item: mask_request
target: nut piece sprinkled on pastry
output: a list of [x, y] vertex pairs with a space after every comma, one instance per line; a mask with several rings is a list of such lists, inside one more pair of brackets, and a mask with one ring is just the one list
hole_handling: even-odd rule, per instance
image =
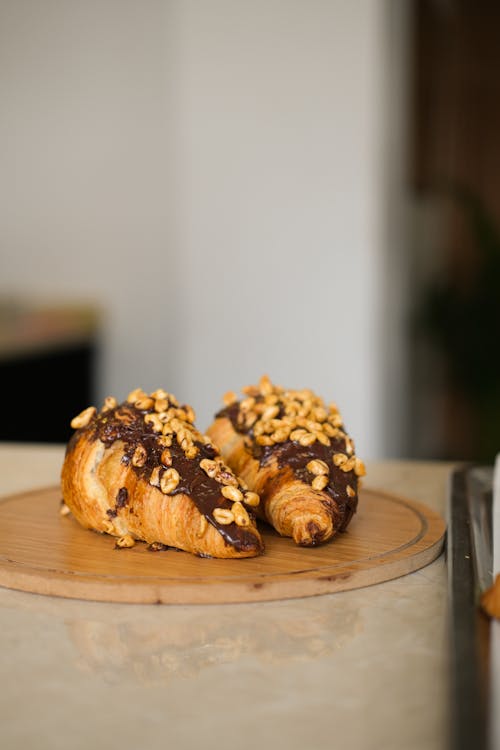
[[256, 524], [254, 510], [259, 504], [259, 496], [248, 489], [227, 465], [209, 438], [196, 430], [194, 410], [188, 405], [180, 405], [173, 395], [161, 389], [148, 393], [139, 388], [132, 391], [120, 405], [114, 397], [107, 397], [100, 411], [93, 407], [86, 408], [70, 423], [76, 431], [69, 442], [62, 471], [62, 488], [64, 504], [83, 526], [115, 536], [117, 548], [130, 548], [137, 539], [162, 548], [174, 547], [207, 557], [247, 557], [261, 554], [263, 546]]
[[292, 537], [300, 545], [313, 546], [330, 539], [335, 533], [346, 529], [357, 507], [359, 480], [365, 473], [364, 463], [355, 453], [354, 443], [345, 430], [344, 422], [335, 403], [325, 404], [321, 398], [308, 389], [293, 390], [274, 385], [267, 376], [263, 376], [258, 385], [244, 386], [241, 399], [232, 390], [223, 396], [224, 408], [218, 413], [208, 433], [228, 464], [261, 499], [256, 514], [272, 524], [281, 535]]

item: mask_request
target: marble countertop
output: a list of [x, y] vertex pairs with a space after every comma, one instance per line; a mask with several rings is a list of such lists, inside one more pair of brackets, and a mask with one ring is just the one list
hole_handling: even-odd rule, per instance
[[[0, 700], [1, 744], [3, 750], [19, 749], [156, 748], [200, 748], [221, 750], [255, 748], [370, 750], [443, 750], [447, 735], [447, 594], [444, 556], [411, 575], [363, 589], [303, 599], [249, 604], [211, 605], [118, 605], [52, 598], [0, 588], [1, 626], [0, 630], [2, 691]], [[388, 490], [422, 502], [443, 514], [451, 464], [394, 461], [369, 464], [366, 486]], [[57, 482], [64, 449], [58, 446], [0, 445], [0, 496]]]

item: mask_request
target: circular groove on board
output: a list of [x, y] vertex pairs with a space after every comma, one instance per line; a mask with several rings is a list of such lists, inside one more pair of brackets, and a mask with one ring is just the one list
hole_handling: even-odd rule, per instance
[[367, 489], [362, 491], [358, 511], [347, 531], [328, 543], [316, 548], [299, 548], [289, 539], [279, 537], [273, 530], [260, 525], [267, 551], [263, 556], [239, 560], [205, 559], [174, 550], [151, 552], [140, 542], [133, 549], [115, 550], [113, 538], [82, 529], [73, 518], [59, 516], [60, 489], [52, 487], [12, 496], [0, 500], [0, 585], [29, 592], [74, 598], [119, 602], [164, 603], [215, 603], [257, 601], [308, 596], [356, 588], [391, 579], [423, 567], [439, 555], [444, 541], [445, 523], [440, 516], [422, 504], [387, 493]]

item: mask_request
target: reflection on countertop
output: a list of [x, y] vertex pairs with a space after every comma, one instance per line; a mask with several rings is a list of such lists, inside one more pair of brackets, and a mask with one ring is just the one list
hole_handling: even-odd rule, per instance
[[337, 608], [327, 611], [315, 612], [313, 607], [307, 612], [264, 608], [250, 614], [245, 606], [227, 616], [210, 617], [210, 613], [185, 611], [177, 612], [170, 622], [158, 624], [134, 618], [117, 623], [100, 620], [74, 620], [67, 623], [71, 637], [79, 654], [78, 665], [82, 670], [99, 672], [110, 683], [121, 681], [124, 675], [133, 675], [144, 684], [164, 683], [175, 677], [191, 677], [209, 666], [233, 662], [249, 655], [263, 662], [276, 664], [323, 656], [341, 647], [348, 640], [352, 639], [361, 628], [361, 621], [357, 612]]
[[4, 599], [11, 599], [10, 605], [61, 622], [74, 649], [75, 666], [81, 672], [94, 674], [109, 684], [120, 683], [124, 680], [145, 685], [165, 684], [174, 678], [191, 678], [210, 666], [236, 662], [249, 656], [263, 664], [289, 663], [324, 657], [340, 649], [362, 631], [363, 625], [358, 603], [341, 596], [330, 597], [327, 607], [325, 597], [311, 597], [304, 608], [304, 600], [277, 601], [258, 604], [165, 606], [115, 605], [48, 598], [11, 591]]

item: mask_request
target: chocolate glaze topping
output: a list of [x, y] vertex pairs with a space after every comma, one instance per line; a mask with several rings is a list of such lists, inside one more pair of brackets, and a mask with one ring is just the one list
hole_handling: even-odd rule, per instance
[[128, 502], [128, 491], [126, 487], [121, 487], [117, 495], [116, 502], [115, 508], [116, 506], [117, 511], [122, 508], [126, 506]]
[[[327, 446], [317, 441], [309, 446], [302, 446], [296, 441], [288, 440], [269, 446], [262, 446], [256, 442], [252, 427], [246, 429], [243, 415], [240, 409], [241, 402], [237, 401], [219, 411], [216, 415], [217, 419], [225, 417], [229, 419], [235, 431], [248, 437], [246, 448], [263, 467], [275, 458], [280, 469], [289, 467], [296, 478], [310, 486], [312, 477], [306, 466], [313, 459], [324, 461], [329, 467], [329, 482], [321, 492], [325, 494], [324, 504], [337, 520], [336, 526], [340, 532], [345, 530], [357, 508], [358, 498], [358, 478], [354, 471], [345, 472], [333, 463], [333, 454], [346, 452], [347, 435], [330, 438], [330, 445]], [[276, 418], [281, 419], [284, 414], [282, 403]], [[348, 484], [356, 494], [350, 498], [347, 493]], [[264, 396], [255, 396], [256, 403], [264, 401]]]
[[[71, 451], [82, 434], [86, 433], [93, 440], [100, 439], [106, 446], [110, 446], [119, 439], [124, 442], [124, 454], [121, 460], [135, 472], [139, 478], [149, 484], [153, 470], [160, 466], [158, 481], [169, 467], [162, 464], [161, 457], [165, 448], [159, 441], [160, 436], [144, 418], [149, 413], [154, 414], [154, 408], [140, 409], [130, 403], [124, 403], [95, 415], [87, 426], [74, 433], [67, 447], [67, 452]], [[231, 509], [232, 502], [221, 495], [222, 485], [215, 479], [208, 476], [200, 466], [200, 461], [205, 458], [213, 460], [220, 453], [212, 446], [195, 439], [193, 443], [199, 449], [195, 458], [187, 458], [183, 449], [175, 439], [174, 431], [174, 440], [168, 449], [171, 456], [171, 465], [178, 473], [180, 478], [177, 486], [170, 494], [184, 493], [191, 498], [198, 510], [223, 537], [226, 543], [241, 551], [259, 547], [259, 540], [252, 531], [233, 522], [225, 525], [217, 523], [213, 515], [214, 508], [224, 508]], [[126, 488], [121, 488], [117, 495], [115, 508], [107, 513], [115, 517], [129, 500]], [[146, 456], [142, 466], [135, 466], [132, 459], [139, 445], [145, 449]], [[246, 511], [253, 517], [250, 508]]]

